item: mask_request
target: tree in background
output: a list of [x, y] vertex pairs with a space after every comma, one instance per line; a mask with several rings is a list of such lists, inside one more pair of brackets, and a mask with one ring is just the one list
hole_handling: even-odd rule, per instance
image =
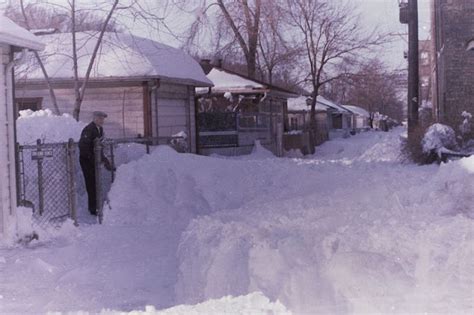
[[[273, 83], [274, 77], [279, 77], [279, 81], [284, 81], [287, 76], [283, 73], [292, 66], [297, 49], [293, 48], [288, 40], [289, 35], [285, 31], [285, 25], [282, 20], [283, 15], [281, 1], [255, 0], [203, 0], [199, 3], [180, 0], [174, 0], [174, 3], [184, 11], [194, 13], [195, 19], [184, 36], [185, 38], [184, 48], [194, 55], [211, 54], [224, 61], [225, 65], [245, 64], [245, 74], [254, 79], [260, 79]], [[209, 47], [205, 47], [202, 43], [211, 41]], [[230, 57], [228, 61], [226, 57]]]
[[385, 40], [374, 31], [369, 33], [361, 25], [353, 7], [349, 2], [337, 1], [299, 0], [287, 0], [286, 20], [291, 28], [290, 32], [294, 35], [295, 45], [302, 47], [303, 53], [300, 59], [302, 81], [312, 92], [310, 118], [310, 141], [313, 152], [316, 136], [316, 123], [315, 110], [317, 97], [321, 92], [322, 87], [331, 82], [345, 76], [353, 70], [350, 63], [345, 62], [350, 59], [355, 67], [358, 59], [371, 48], [381, 45]]
[[274, 84], [274, 78], [285, 86], [289, 85], [288, 79], [288, 75], [293, 68], [293, 66], [300, 51], [300, 47], [294, 47], [287, 38], [289, 36], [285, 32], [285, 24], [280, 20], [284, 15], [284, 7], [277, 1], [267, 1], [263, 3], [262, 12], [262, 21], [259, 34], [258, 43], [258, 50], [260, 69], [263, 78], [267, 80], [270, 84]]
[[[84, 99], [92, 70], [105, 33], [126, 30], [120, 26], [117, 19], [123, 11], [123, 16], [136, 20], [140, 20], [151, 29], [157, 28], [163, 20], [154, 10], [150, 10], [150, 6], [146, 1], [132, 0], [97, 0], [89, 5], [81, 4], [80, 8], [75, 0], [70, 0], [63, 3], [45, 0], [40, 2], [24, 0], [19, 0], [16, 6], [14, 2], [6, 11], [7, 15], [18, 24], [32, 31], [38, 35], [57, 33], [70, 33], [72, 45], [71, 58], [73, 62], [73, 70], [75, 98], [72, 115], [75, 119], [79, 121], [81, 105]], [[93, 50], [90, 54], [87, 69], [78, 69], [78, 50], [76, 37], [78, 32], [86, 32], [95, 43]], [[35, 57], [42, 71], [49, 89], [55, 113], [59, 113], [59, 109], [51, 82], [40, 54], [35, 53]], [[165, 5], [166, 0], [159, 3]], [[78, 73], [83, 72], [83, 77]]]
[[371, 120], [376, 112], [390, 117], [399, 121], [403, 120], [403, 101], [400, 97], [398, 90], [399, 85], [398, 83], [399, 77], [397, 72], [389, 70], [379, 59], [375, 58], [369, 60], [362, 65], [360, 70], [343, 78], [333, 86], [331, 83], [332, 96], [344, 104], [351, 104], [359, 106], [367, 110], [371, 114]]

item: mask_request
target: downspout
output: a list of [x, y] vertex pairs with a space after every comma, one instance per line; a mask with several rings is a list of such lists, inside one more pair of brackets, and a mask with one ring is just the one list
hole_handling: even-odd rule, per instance
[[[11, 188], [9, 186], [11, 200], [16, 200], [17, 206], [20, 202], [20, 181], [18, 177], [19, 171], [19, 153], [16, 148], [17, 140], [17, 129], [16, 122], [17, 108], [15, 100], [14, 81], [14, 74], [13, 69], [14, 67], [24, 63], [26, 61], [28, 49], [22, 49], [20, 57], [16, 59], [14, 59], [6, 65], [6, 73], [9, 77], [6, 82], [7, 86], [7, 91], [10, 91], [7, 96], [7, 105], [9, 99], [12, 103], [12, 107], [13, 127], [14, 151], [15, 166], [16, 188], [16, 196], [12, 196]], [[9, 153], [7, 163], [11, 163], [10, 155]], [[10, 215], [13, 215], [13, 210], [14, 209], [10, 208]], [[7, 122], [9, 118], [8, 113], [8, 109], [6, 110], [7, 116]]]

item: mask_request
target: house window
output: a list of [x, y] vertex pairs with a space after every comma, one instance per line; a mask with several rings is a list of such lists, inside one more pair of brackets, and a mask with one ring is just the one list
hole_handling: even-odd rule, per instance
[[40, 110], [42, 107], [42, 102], [43, 98], [39, 97], [41, 98], [19, 98], [15, 99], [17, 109], [17, 113], [20, 111], [25, 110], [29, 110], [27, 109], [34, 111]]

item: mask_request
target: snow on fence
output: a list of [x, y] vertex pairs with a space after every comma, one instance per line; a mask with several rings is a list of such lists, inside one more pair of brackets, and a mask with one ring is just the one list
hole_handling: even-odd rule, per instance
[[[83, 177], [79, 164], [79, 156], [78, 143], [71, 139], [67, 142], [53, 143], [43, 143], [38, 139], [36, 145], [17, 145], [18, 157], [17, 178], [19, 205], [31, 208], [33, 212], [34, 223], [42, 227], [53, 226], [59, 227], [66, 219], [70, 218], [78, 225], [78, 208], [82, 206], [78, 204], [78, 192], [85, 193]], [[174, 137], [144, 138], [130, 138], [106, 140], [96, 144], [95, 152], [104, 151], [104, 155], [116, 166], [130, 161], [150, 152], [155, 145], [169, 145], [179, 152], [187, 152], [186, 140], [182, 136]], [[107, 195], [115, 176], [115, 172], [103, 172], [99, 158], [96, 167], [97, 198], [99, 209], [99, 222], [103, 222], [102, 209], [107, 199]]]

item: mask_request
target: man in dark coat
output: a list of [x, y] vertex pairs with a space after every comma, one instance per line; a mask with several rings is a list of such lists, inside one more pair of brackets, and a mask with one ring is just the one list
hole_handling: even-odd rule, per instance
[[[98, 139], [103, 140], [104, 136], [103, 127], [104, 121], [107, 116], [104, 112], [98, 111], [93, 112], [93, 121], [86, 126], [82, 131], [79, 143], [80, 159], [80, 165], [84, 176], [86, 188], [88, 195], [88, 208], [91, 215], [97, 215], [96, 187], [95, 170], [94, 139]], [[113, 169], [113, 168], [109, 161], [102, 152], [101, 155], [101, 160], [109, 171]]]

